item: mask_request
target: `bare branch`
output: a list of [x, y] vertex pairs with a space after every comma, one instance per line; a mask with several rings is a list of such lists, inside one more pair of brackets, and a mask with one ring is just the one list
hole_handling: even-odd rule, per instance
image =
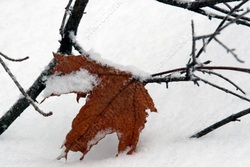
[[191, 56], [192, 54], [193, 63], [196, 64], [197, 63], [196, 60], [196, 56], [195, 52], [196, 48], [196, 41], [195, 37], [194, 24], [193, 20], [191, 21], [192, 33], [192, 51]]
[[171, 75], [170, 75], [166, 77], [149, 78], [148, 78], [143, 81], [143, 83], [166, 83], [166, 84], [170, 82], [178, 82], [185, 81], [189, 81], [191, 80], [186, 77], [171, 77]]
[[236, 89], [237, 90], [238, 90], [244, 94], [246, 93], [237, 85], [229, 79], [218, 73], [212, 71], [202, 70], [196, 70], [202, 72], [202, 73], [206, 73], [210, 75], [211, 75], [211, 74], [219, 77], [223, 79], [233, 85]]
[[229, 4], [225, 2], [226, 3], [222, 3], [227, 7], [228, 7], [229, 10], [233, 9], [232, 8]]
[[20, 91], [25, 97], [29, 102], [35, 109], [37, 111], [42, 115], [46, 117], [49, 116], [53, 115], [52, 114], [52, 112], [46, 113], [45, 113], [39, 109], [33, 100], [25, 91], [19, 83], [15, 78], [11, 71], [10, 70], [1, 58], [0, 56], [0, 62], [5, 70], [11, 78], [16, 85]]
[[215, 38], [216, 34], [220, 32], [221, 30], [221, 29], [230, 16], [243, 5], [249, 0], [245, 0], [243, 1], [239, 4], [237, 5], [230, 11], [226, 17], [224, 17], [224, 18], [216, 29], [214, 33], [213, 33], [214, 35], [209, 38], [206, 43], [198, 52], [196, 56], [197, 57], [199, 57], [204, 50], [206, 45], [207, 46], [214, 38]]
[[[179, 68], [163, 72], [152, 74], [152, 78], [145, 80], [146, 83], [161, 83], [163, 82], [167, 84], [170, 82], [188, 81], [192, 81], [199, 86], [198, 81], [200, 81], [213, 87], [247, 101], [250, 102], [250, 99], [249, 99], [231, 91], [230, 90], [215, 84], [202, 78], [195, 75], [194, 72], [197, 71], [214, 75], [219, 77], [224, 80], [233, 85], [236, 89], [241, 91], [244, 95], [246, 93], [237, 85], [229, 79], [218, 73], [206, 70], [229, 70], [250, 73], [250, 69], [241, 68], [235, 67], [218, 67], [212, 66], [208, 67], [204, 66], [208, 62], [201, 63], [197, 62], [197, 58], [204, 52], [206, 47], [213, 39], [221, 45], [225, 49], [236, 58], [237, 61], [242, 62], [234, 52], [234, 50], [228, 48], [223, 42], [219, 41], [216, 37], [221, 31], [233, 23], [245, 25], [250, 27], [250, 18], [244, 16], [249, 12], [249, 8], [248, 10], [242, 14], [236, 14], [236, 12], [243, 11], [239, 8], [250, 0], [244, 0], [233, 8], [227, 3], [233, 1], [229, 0], [211, 0], [209, 1], [205, 0], [189, 2], [180, 2], [176, 0], [156, 0], [158, 1], [167, 4], [187, 9], [192, 11], [209, 17], [209, 19], [215, 18], [222, 19], [221, 23], [219, 24], [214, 33], [208, 35], [200, 36], [195, 37], [194, 27], [193, 20], [191, 25], [192, 27], [192, 50], [191, 54], [192, 58], [188, 62], [187, 67]], [[219, 127], [224, 125], [228, 120], [228, 122], [237, 120], [238, 116], [242, 116], [250, 113], [250, 109], [247, 110], [235, 115], [229, 117], [222, 121], [223, 123], [220, 122], [215, 124], [215, 126], [211, 126], [200, 132], [191, 137], [200, 137]], [[201, 39], [203, 40], [203, 45], [200, 49], [197, 54], [195, 53], [196, 49], [196, 41]], [[226, 14], [226, 16], [215, 14], [207, 11], [202, 7], [209, 7], [214, 10], [223, 14]], [[219, 3], [224, 3], [228, 7], [230, 11], [214, 6]], [[181, 74], [186, 74], [185, 77], [180, 76], [175, 78], [171, 77], [171, 73], [179, 72]], [[157, 78], [153, 77], [166, 75], [168, 76]], [[230, 22], [226, 24], [227, 20]]]
[[[210, 20], [214, 18], [214, 19], [218, 19], [222, 20], [226, 18], [226, 22], [227, 21], [232, 21], [236, 19], [229, 17], [227, 18], [223, 15], [221, 15], [214, 13], [210, 11], [208, 11], [201, 9], [197, 9], [199, 10], [193, 11], [195, 12], [202, 15], [207, 16]], [[250, 23], [247, 21], [241, 20], [237, 20], [237, 24], [243, 25], [249, 27], [250, 27]]]
[[210, 36], [215, 36], [220, 34], [220, 32], [216, 32], [216, 34], [213, 33], [211, 34], [199, 36], [195, 36], [194, 39], [196, 40], [200, 40], [203, 39], [201, 40], [208, 38], [212, 37]]
[[29, 57], [28, 56], [20, 59], [15, 59], [11, 58], [4, 54], [0, 52], [1, 57], [2, 56], [6, 59], [10, 61], [16, 62], [20, 62], [28, 59]]
[[238, 21], [242, 18], [247, 14], [250, 12], [250, 11], [248, 8], [245, 12], [240, 15], [239, 15], [235, 18], [230, 20], [229, 23], [226, 24], [220, 28], [220, 31], [222, 31], [222, 30], [230, 25], [235, 23], [238, 24]]
[[[220, 12], [226, 14], [230, 13], [230, 11], [224, 9], [216, 6], [211, 6], [209, 7]], [[240, 20], [250, 21], [250, 18], [249, 17], [241, 16], [238, 14], [233, 13], [233, 14], [230, 15], [236, 18], [240, 17], [242, 19]], [[230, 10], [232, 10], [231, 8]]]
[[228, 47], [215, 37], [214, 36], [214, 40], [220, 44], [224, 49], [226, 49], [227, 52], [233, 55], [238, 62], [243, 63], [245, 62], [237, 57], [239, 56], [238, 55], [234, 53], [234, 49], [229, 49]]
[[[193, 2], [187, 1], [188, 2], [182, 1], [181, 2], [178, 0], [156, 0], [156, 1], [166, 4], [174, 6], [183, 8], [191, 10], [194, 10], [205, 7], [213, 6], [217, 4], [223, 3], [227, 3], [231, 2], [242, 1], [240, 0], [207, 0], [191, 1]], [[244, 0], [247, 1], [249, 0]]]
[[190, 137], [191, 138], [199, 138], [217, 129], [222, 126], [227, 124], [228, 123], [237, 121], [241, 121], [237, 118], [239, 118], [246, 115], [250, 113], [250, 108], [247, 109], [235, 114], [233, 114], [230, 116], [210, 126], [201, 131], [198, 132]]
[[[175, 77], [171, 77], [171, 75], [165, 76], [167, 77], [162, 77], [154, 78], [154, 77], [146, 79], [142, 82], [147, 83], [164, 83], [168, 84], [170, 82], [190, 81], [195, 82], [193, 83], [198, 84], [198, 81], [201, 81], [213, 87], [218, 89], [235, 96], [243, 100], [250, 102], [250, 99], [247, 98], [231, 91], [228, 89], [224, 88], [206, 80], [199, 77], [192, 73], [191, 76], [187, 76], [187, 75], [183, 77], [184, 76]], [[218, 76], [223, 79], [230, 83], [231, 84], [236, 87], [236, 89], [241, 91], [244, 95], [246, 93], [238, 86], [232, 82], [232, 81], [225, 77], [220, 74], [210, 71], [206, 71], [198, 69], [197, 69], [198, 71], [207, 73], [212, 74]], [[177, 71], [179, 70], [183, 72], [186, 71], [187, 68], [183, 68], [183, 71], [182, 69], [178, 69]], [[250, 72], [250, 69], [248, 69], [249, 70]], [[202, 68], [201, 66], [200, 68]]]
[[69, 2], [65, 9], [65, 11], [61, 25], [59, 31], [62, 38], [63, 38], [64, 33], [64, 29], [67, 17], [70, 13], [70, 8], [73, 0], [69, 0]]
[[230, 94], [235, 96], [243, 100], [250, 102], [250, 99], [247, 98], [242, 96], [227, 89], [212, 83], [208, 81], [197, 76], [193, 74], [193, 76], [198, 80], [196, 81], [200, 81], [204, 82], [204, 83], [209, 85], [213, 87], [223, 91]]
[[[188, 1], [184, 2], [186, 1], [172, 0], [156, 0], [156, 1], [169, 5], [182, 8], [187, 9], [193, 12], [206, 16], [210, 19], [214, 18], [223, 20], [224, 19], [226, 18], [227, 21], [231, 21], [232, 19], [232, 18], [219, 15], [210, 11], [207, 11], [204, 9], [201, 8], [208, 7], [214, 7], [215, 5], [223, 3], [229, 7], [230, 7], [227, 3], [233, 2], [242, 1], [241, 3], [243, 3], [242, 5], [249, 1], [250, 0], [211, 0], [207, 0], [191, 1], [193, 2]], [[250, 18], [247, 19], [239, 20], [238, 19], [238, 24], [244, 25], [250, 27], [250, 23], [249, 22], [245, 22]], [[215, 8], [213, 9], [224, 14], [228, 14], [230, 13], [226, 13], [223, 9], [221, 12], [219, 8], [218, 10]], [[238, 8], [236, 11], [237, 11], [240, 9]], [[234, 8], [230, 9], [231, 10]], [[247, 20], [245, 21], [243, 20]]]
[[[195, 70], [224, 70], [235, 71], [247, 73], [250, 73], [250, 69], [246, 68], [235, 67], [227, 66], [200, 66], [195, 68], [197, 69]], [[160, 76], [173, 73], [174, 72], [181, 72], [181, 73], [186, 70], [186, 67], [181, 67], [183, 68], [178, 68], [170, 70], [157, 73], [150, 75], [153, 77]]]
[[72, 13], [69, 17], [69, 19], [68, 19], [64, 29], [64, 34], [60, 42], [61, 44], [59, 50], [58, 48], [58, 53], [69, 54], [71, 54], [73, 45], [72, 41], [69, 36], [70, 36], [70, 32], [74, 32], [75, 37], [77, 34], [77, 32], [78, 26], [83, 15], [88, 2], [88, 0], [76, 0], [74, 4], [74, 5], [73, 9], [71, 13]]
[[[77, 29], [83, 14], [88, 2], [88, 0], [75, 0], [74, 6], [71, 14], [64, 28], [64, 34], [61, 41], [60, 42], [60, 48], [58, 49], [58, 53], [67, 54], [71, 54], [72, 48], [72, 44], [70, 41], [69, 36], [68, 36], [70, 31], [74, 31], [76, 36]], [[20, 115], [30, 104], [26, 98], [22, 97], [17, 100], [13, 105], [0, 119], [0, 135], [7, 130], [7, 129]], [[48, 76], [51, 74], [51, 70], [55, 65], [55, 61], [56, 60], [52, 59], [47, 68], [41, 72], [41, 73], [32, 85], [27, 91], [27, 93], [33, 100], [44, 90], [45, 86], [45, 84], [44, 77]]]

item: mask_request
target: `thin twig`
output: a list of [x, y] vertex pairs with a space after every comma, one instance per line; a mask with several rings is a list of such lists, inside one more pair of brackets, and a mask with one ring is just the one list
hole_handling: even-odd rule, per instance
[[192, 59], [193, 63], [193, 65], [197, 64], [196, 60], [196, 56], [195, 52], [196, 48], [196, 41], [195, 36], [194, 23], [192, 19], [191, 23], [192, 31], [192, 53], [191, 53], [193, 61]]
[[238, 58], [238, 55], [234, 53], [234, 49], [229, 49], [228, 47], [215, 37], [214, 36], [214, 40], [218, 43], [225, 49], [226, 49], [227, 52], [233, 55], [238, 62], [243, 63], [244, 63], [244, 61]]
[[4, 54], [0, 52], [1, 57], [2, 56], [6, 59], [10, 61], [16, 62], [20, 62], [28, 59], [29, 57], [28, 56], [20, 59], [15, 59], [11, 58]]
[[228, 3], [222, 3], [227, 7], [228, 7], [229, 10], [233, 9], [232, 8]]
[[250, 12], [250, 11], [248, 8], [245, 12], [240, 15], [239, 15], [235, 18], [231, 20], [226, 24], [220, 28], [220, 32], [221, 31], [230, 25], [235, 23], [238, 24], [238, 21], [244, 17], [244, 16]]
[[222, 75], [218, 73], [212, 71], [202, 70], [196, 70], [201, 72], [204, 73], [211, 74], [219, 77], [223, 79], [233, 85], [236, 89], [237, 90], [238, 90], [244, 94], [246, 94], [241, 88], [229, 79]]
[[71, 5], [73, 0], [69, 0], [69, 2], [66, 7], [65, 10], [65, 11], [61, 25], [59, 30], [60, 32], [61, 37], [63, 37], [64, 33], [64, 29], [67, 17], [69, 13]]
[[[211, 1], [207, 0], [192, 1], [182, 1], [180, 4], [179, 0], [155, 0], [157, 1], [166, 4], [171, 5], [173, 6], [182, 8], [187, 9], [193, 12], [206, 16], [210, 19], [214, 18], [223, 20], [224, 18], [225, 20], [225, 16], [219, 15], [215, 13], [210, 13], [212, 12], [204, 10], [201, 8], [207, 7], [214, 6], [217, 4], [224, 3], [228, 3], [232, 2], [241, 1], [244, 3], [248, 2], [249, 0], [212, 0]], [[238, 24], [244, 25], [250, 27], [250, 23], [246, 22], [242, 20], [239, 20]], [[228, 17], [226, 20], [229, 21], [232, 19]], [[236, 12], [238, 10], [237, 8]]]
[[58, 53], [64, 54], [68, 54], [68, 55], [72, 54], [72, 49], [73, 45], [72, 41], [69, 36], [70, 34], [70, 32], [74, 32], [74, 35], [78, 34], [77, 33], [78, 27], [80, 23], [80, 21], [82, 17], [85, 13], [84, 11], [89, 1], [90, 0], [75, 0], [75, 2], [73, 8], [71, 12], [71, 14], [67, 20], [65, 24], [62, 38], [60, 41], [60, 46], [58, 50]]
[[[248, 68], [233, 67], [229, 66], [200, 66], [195, 68], [197, 69], [195, 70], [225, 70], [234, 71], [241, 72], [250, 73], [250, 69]], [[160, 76], [176, 72], [182, 72], [186, 70], [186, 67], [181, 67], [183, 68], [178, 68], [170, 70], [157, 73], [152, 74], [151, 76], [153, 77]]]
[[250, 108], [249, 108], [247, 109], [235, 114], [233, 114], [230, 116], [210, 126], [201, 131], [198, 132], [190, 137], [191, 138], [199, 138], [211, 132], [228, 123], [236, 121], [239, 121], [239, 119], [237, 119], [248, 114], [250, 114]]
[[[224, 9], [216, 6], [210, 6], [210, 8], [211, 8], [225, 14], [228, 14], [230, 11]], [[246, 21], [250, 21], [250, 18], [248, 17], [243, 17], [245, 16], [239, 18], [241, 18], [241, 19]], [[240, 16], [241, 15], [236, 14], [232, 14], [230, 15], [236, 18]], [[232, 10], [231, 8], [230, 10]]]
[[86, 55], [86, 52], [81, 46], [78, 42], [74, 42], [73, 45], [73, 46], [75, 49], [76, 50], [82, 55]]
[[196, 81], [200, 81], [204, 82], [204, 83], [216, 88], [225, 92], [233, 95], [243, 100], [250, 102], [250, 99], [247, 98], [240, 95], [229, 90], [217, 85], [210, 82], [197, 76], [193, 74], [193, 76], [198, 80]]
[[[220, 29], [228, 19], [231, 15], [232, 14], [243, 5], [249, 0], [245, 0], [243, 1], [237, 5], [228, 13], [226, 17], [224, 17], [224, 18], [216, 29], [214, 33], [212, 34], [216, 34], [220, 32]], [[205, 46], [209, 44], [214, 38], [216, 35], [214, 35], [210, 37], [207, 41]], [[198, 58], [204, 50], [204, 47], [202, 47], [198, 52], [196, 56]]]
[[210, 38], [212, 36], [221, 34], [219, 33], [221, 32], [216, 32], [216, 34], [213, 33], [211, 34], [199, 36], [195, 36], [195, 40], [205, 39], [206, 38]]
[[[207, 0], [191, 1], [182, 1], [181, 4], [179, 0], [156, 0], [156, 1], [166, 4], [174, 6], [179, 7], [190, 10], [193, 10], [205, 7], [213, 6], [217, 4], [224, 3], [234, 2], [239, 1], [243, 1], [241, 0]], [[247, 1], [249, 0], [244, 0]]]
[[[192, 11], [202, 15], [207, 16], [210, 20], [214, 18], [214, 19], [218, 19], [222, 20], [225, 19], [225, 17], [224, 15], [220, 15], [215, 13], [213, 13], [209, 11], [209, 12], [205, 10], [201, 9], [198, 9], [194, 10], [190, 10]], [[249, 27], [250, 27], [250, 23], [247, 21], [242, 20], [238, 20], [237, 24], [243, 25]], [[228, 17], [227, 19], [226, 17], [226, 21], [230, 21], [234, 20], [234, 18]]]
[[191, 23], [192, 33], [192, 45], [191, 58], [187, 64], [186, 73], [186, 77], [191, 78], [192, 73], [194, 70], [194, 66], [197, 64], [195, 51], [196, 49], [196, 42], [195, 38], [194, 23], [192, 19]]
[[0, 56], [0, 62], [5, 70], [11, 78], [16, 85], [20, 91], [25, 97], [34, 108], [37, 111], [42, 115], [46, 117], [49, 116], [50, 116], [54, 113], [51, 112], [47, 113], [45, 113], [37, 107], [37, 106], [33, 100], [25, 91], [19, 83], [15, 78], [11, 71], [10, 70], [1, 58]]
[[71, 33], [70, 31], [69, 38], [70, 38], [74, 48], [76, 49], [74, 50], [76, 50], [82, 55], [87, 55], [87, 53], [81, 46], [76, 39], [76, 37], [73, 31]]
[[[177, 77], [171, 77], [171, 75], [166, 76], [168, 77], [164, 77], [154, 78], [155, 77], [149, 78], [143, 81], [145, 83], [167, 83], [171, 82], [188, 81], [192, 81], [197, 84], [198, 81], [201, 81], [213, 87], [218, 89], [235, 96], [243, 100], [250, 102], [250, 99], [247, 98], [231, 91], [228, 89], [224, 88], [206, 80], [199, 77], [192, 73], [192, 76], [188, 77], [189, 76], [181, 77], [183, 76]], [[212, 75], [216, 75], [222, 78], [230, 83], [236, 87], [236, 89], [239, 89], [244, 95], [245, 93], [241, 88], [225, 77], [219, 74], [211, 72], [214, 74]], [[210, 72], [204, 71], [208, 73]]]
[[206, 52], [206, 45], [205, 38], [202, 39], [203, 46], [204, 50], [203, 48], [203, 52]]
[[[71, 54], [72, 48], [72, 43], [69, 42], [68, 33], [68, 32], [73, 30], [73, 31], [77, 32], [78, 27], [80, 23], [81, 18], [88, 3], [88, 0], [75, 0], [75, 1], [71, 14], [68, 19], [64, 29], [64, 34], [62, 38], [61, 39], [60, 46], [58, 50], [58, 53], [65, 54]], [[11, 125], [24, 111], [29, 105], [30, 103], [24, 98], [26, 97], [20, 97], [10, 108], [0, 119], [0, 135], [6, 131]], [[45, 77], [51, 75], [51, 71], [55, 66], [55, 59], [52, 59], [48, 64], [47, 68], [44, 69], [27, 91], [27, 93], [32, 99], [36, 99], [37, 96], [44, 90], [45, 86], [44, 76]]]

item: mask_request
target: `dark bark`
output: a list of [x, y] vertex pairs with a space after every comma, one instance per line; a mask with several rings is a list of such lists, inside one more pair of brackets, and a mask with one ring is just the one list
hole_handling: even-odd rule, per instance
[[191, 136], [190, 138], [199, 138], [217, 129], [218, 128], [231, 122], [238, 121], [240, 121], [237, 119], [245, 115], [250, 114], [250, 108], [247, 109], [242, 111], [238, 113], [232, 115], [212, 125], [197, 133]]
[[204, 7], [213, 6], [217, 4], [224, 3], [240, 1], [243, 1], [241, 0], [202, 0], [190, 2], [181, 1], [181, 2], [178, 0], [156, 0], [156, 1], [173, 6], [179, 7], [190, 10], [197, 10]]
[[[28, 101], [25, 97], [22, 97], [10, 108], [0, 120], [0, 134], [1, 134], [15, 121], [26, 108], [30, 105]], [[34, 101], [36, 98], [41, 92], [45, 87], [45, 85], [43, 79], [44, 76], [48, 76], [50, 73], [50, 71], [48, 70], [50, 69], [54, 66], [53, 59], [52, 62], [49, 64], [49, 69], [45, 70], [43, 71], [34, 83], [29, 89], [27, 92], [27, 93]]]
[[[58, 50], [58, 52], [62, 53], [63, 54], [71, 54], [72, 49], [72, 45], [73, 45], [69, 36], [69, 33], [72, 31], [76, 34], [81, 19], [88, 2], [88, 0], [76, 0], [73, 9], [72, 13], [70, 16], [64, 29], [64, 33], [62, 37], [61, 44]], [[0, 119], [0, 135], [7, 130], [7, 129], [21, 114], [30, 104], [26, 98], [24, 97], [23, 97], [16, 101], [16, 102]], [[50, 71], [54, 66], [54, 58], [45, 70], [44, 70], [29, 89], [28, 88], [27, 94], [34, 100], [36, 99], [39, 94], [43, 91], [45, 87], [44, 78], [45, 77], [50, 75]]]
[[[196, 13], [206, 16], [210, 19], [214, 18], [223, 20], [225, 18], [225, 14], [228, 14], [230, 11], [217, 7], [214, 5], [220, 4], [241, 1], [242, 4], [244, 4], [250, 0], [200, 0], [189, 2], [181, 1], [181, 2], [178, 0], [155, 0], [161, 3], [177, 7], [183, 8]], [[237, 20], [237, 24], [238, 24], [250, 27], [249, 18], [248, 17], [241, 19]], [[232, 16], [234, 17], [230, 18], [227, 18], [227, 21], [232, 21], [239, 16], [238, 14], [233, 14]], [[204, 8], [207, 7], [211, 9], [213, 9], [212, 11]], [[213, 10], [217, 11], [218, 12], [213, 12], [215, 11]]]
[[64, 33], [63, 38], [62, 38], [60, 47], [58, 51], [60, 53], [67, 54], [71, 54], [72, 50], [73, 43], [72, 42], [70, 36], [70, 32], [74, 32], [74, 35], [77, 35], [77, 30], [81, 19], [84, 13], [84, 11], [87, 5], [88, 1], [89, 0], [76, 0], [73, 10], [68, 20], [63, 33]]

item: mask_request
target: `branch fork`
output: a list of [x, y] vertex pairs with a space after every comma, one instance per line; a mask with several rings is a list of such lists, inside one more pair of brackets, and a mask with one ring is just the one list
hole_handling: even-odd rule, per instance
[[[11, 78], [15, 84], [18, 88], [19, 90], [30, 104], [32, 105], [37, 112], [46, 117], [49, 116], [50, 116], [54, 113], [51, 112], [47, 113], [44, 112], [40, 109], [39, 108], [35, 103], [33, 99], [28, 95], [20, 84], [16, 79], [15, 77], [8, 67], [4, 62], [0, 56], [0, 62], [3, 67], [8, 74]], [[23, 58], [19, 59], [16, 59], [10, 58], [2, 53], [0, 51], [0, 55], [7, 59], [8, 60], [18, 62], [20, 62], [28, 59], [28, 57]]]

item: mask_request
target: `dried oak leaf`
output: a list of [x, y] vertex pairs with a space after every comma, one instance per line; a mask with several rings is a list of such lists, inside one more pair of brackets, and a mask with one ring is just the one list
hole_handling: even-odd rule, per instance
[[53, 54], [56, 60], [56, 66], [52, 72], [59, 72], [66, 74], [83, 69], [87, 70], [90, 74], [97, 75], [100, 81], [100, 83], [90, 92], [78, 92], [78, 99], [83, 95], [84, 97], [88, 93], [87, 101], [73, 121], [71, 131], [67, 134], [63, 152], [57, 159], [66, 158], [69, 151], [75, 152], [79, 151], [83, 153], [82, 160], [87, 152], [103, 138], [108, 134], [116, 132], [119, 140], [118, 153], [127, 151], [127, 154], [132, 154], [135, 150], [139, 139], [139, 135], [145, 124], [147, 115], [145, 110], [149, 109], [152, 111], [156, 111], [153, 101], [147, 91], [144, 87], [145, 85], [137, 79], [134, 79], [131, 73], [119, 70], [107, 65], [103, 65], [92, 59], [82, 55], [76, 56], [66, 56], [57, 54]]

